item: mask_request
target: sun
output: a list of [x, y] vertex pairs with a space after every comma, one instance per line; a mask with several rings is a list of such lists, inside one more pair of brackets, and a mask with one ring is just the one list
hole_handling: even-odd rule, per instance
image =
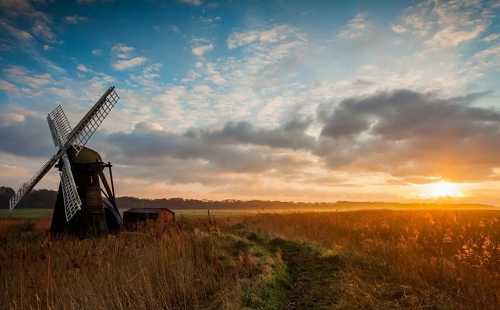
[[452, 183], [441, 181], [442, 182], [431, 183], [426, 185], [424, 196], [431, 198], [448, 197], [461, 197], [463, 196], [460, 191], [459, 185], [456, 183]]

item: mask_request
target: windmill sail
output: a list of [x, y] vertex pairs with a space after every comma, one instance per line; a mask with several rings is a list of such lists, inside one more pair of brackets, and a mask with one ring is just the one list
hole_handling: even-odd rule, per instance
[[58, 161], [62, 156], [63, 160], [63, 166], [60, 174], [67, 222], [80, 208], [81, 202], [77, 192], [69, 161], [66, 152], [68, 148], [72, 147], [79, 153], [119, 99], [119, 97], [114, 91], [114, 87], [110, 87], [78, 124], [75, 128], [72, 129], [60, 105], [49, 114], [47, 118], [55, 146], [59, 148], [59, 152], [52, 157], [28, 182], [23, 185], [9, 201], [9, 212], [13, 209], [28, 192], [32, 190], [43, 177]]
[[77, 190], [74, 180], [69, 160], [67, 154], [62, 155], [63, 166], [60, 172], [62, 191], [63, 189], [63, 196], [66, 219], [68, 222], [73, 216], [80, 208], [82, 204], [79, 196]]
[[61, 106], [59, 105], [49, 114], [48, 114], [47, 118], [55, 146], [61, 148], [66, 145], [68, 135], [71, 131], [71, 127]]
[[27, 182], [24, 184], [22, 186], [9, 201], [9, 211], [11, 211], [28, 192], [32, 190], [35, 186], [52, 167], [56, 164], [59, 159], [59, 154], [56, 154]]
[[[66, 219], [68, 222], [80, 208], [82, 204], [80, 199], [71, 169], [71, 165], [68, 157], [66, 151], [61, 152], [63, 165], [60, 174]], [[61, 106], [60, 105], [47, 116], [47, 119], [55, 147], [61, 148], [66, 144], [68, 135], [71, 131], [71, 127]]]
[[71, 132], [68, 136], [68, 141], [74, 148], [78, 154], [109, 113], [119, 99], [119, 97], [114, 90], [114, 87], [110, 87], [107, 92], [103, 95], [79, 123]]

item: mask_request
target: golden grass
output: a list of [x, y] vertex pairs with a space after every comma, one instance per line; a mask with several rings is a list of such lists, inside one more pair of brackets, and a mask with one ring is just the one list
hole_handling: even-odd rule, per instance
[[256, 233], [301, 242], [313, 243], [327, 247], [340, 254], [348, 267], [342, 279], [342, 299], [338, 306], [343, 309], [409, 308], [454, 309], [500, 309], [500, 211], [359, 211], [357, 212], [269, 214], [246, 217], [245, 224], [247, 229]]
[[[80, 239], [68, 237], [52, 238], [46, 234], [51, 221], [46, 219], [26, 224], [20, 220], [0, 219], [0, 309], [174, 309], [241, 309], [242, 291], [249, 278], [270, 267], [253, 264], [248, 258], [238, 262], [238, 257], [233, 257], [225, 251], [231, 241], [213, 227], [200, 220], [190, 221], [181, 218], [177, 223], [158, 221], [134, 232], [99, 238]], [[247, 253], [242, 253], [243, 257], [252, 257]]]

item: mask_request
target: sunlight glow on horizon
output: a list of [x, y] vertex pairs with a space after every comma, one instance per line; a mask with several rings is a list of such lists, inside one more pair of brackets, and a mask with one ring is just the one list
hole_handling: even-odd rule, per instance
[[420, 198], [428, 199], [429, 198], [440, 198], [449, 197], [454, 198], [467, 197], [461, 192], [463, 184], [459, 183], [454, 183], [443, 181], [421, 185], [413, 185], [418, 187], [421, 189]]

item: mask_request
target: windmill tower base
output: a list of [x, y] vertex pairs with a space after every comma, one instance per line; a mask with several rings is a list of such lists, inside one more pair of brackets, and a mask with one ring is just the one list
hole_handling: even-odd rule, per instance
[[[60, 185], [52, 220], [50, 232], [55, 234], [64, 233], [81, 236], [87, 236], [91, 235], [96, 236], [107, 234], [118, 230], [121, 224], [121, 217], [116, 206], [114, 194], [109, 186], [103, 172], [104, 167], [112, 168], [109, 163], [103, 163], [99, 154], [91, 149], [85, 148], [75, 157], [73, 152], [68, 152], [68, 156], [70, 160], [72, 173], [77, 187], [78, 194], [82, 203], [81, 209], [67, 223], [66, 218], [61, 184]], [[101, 190], [101, 180], [105, 188], [106, 192]], [[106, 195], [107, 201], [103, 201], [102, 193]]]

